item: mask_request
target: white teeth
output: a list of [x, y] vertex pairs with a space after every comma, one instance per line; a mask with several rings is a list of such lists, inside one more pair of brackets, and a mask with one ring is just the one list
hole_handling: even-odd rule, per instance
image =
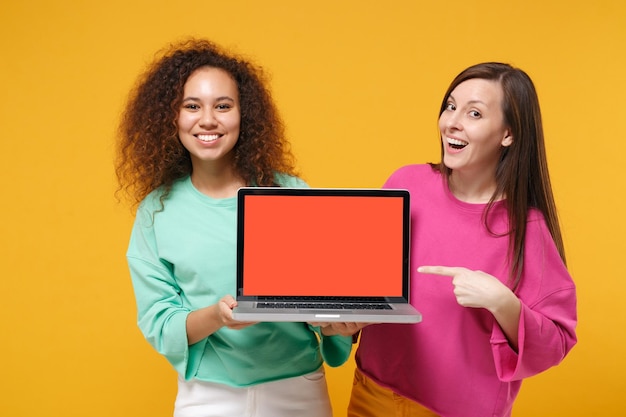
[[451, 145], [461, 146], [465, 146], [469, 143], [467, 142], [455, 139], [450, 138], [446, 138], [447, 142]]
[[197, 135], [197, 138], [202, 141], [204, 142], [208, 142], [217, 140], [219, 137], [220, 136], [216, 134], [210, 135], [203, 134], [201, 135]]

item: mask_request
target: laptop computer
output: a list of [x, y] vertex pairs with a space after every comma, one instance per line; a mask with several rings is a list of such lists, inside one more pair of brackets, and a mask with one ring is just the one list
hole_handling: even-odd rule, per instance
[[254, 321], [412, 323], [421, 322], [421, 315], [409, 302], [410, 194], [405, 190], [380, 189], [245, 187], [238, 190], [237, 227], [237, 306], [233, 311], [234, 319], [242, 321]]

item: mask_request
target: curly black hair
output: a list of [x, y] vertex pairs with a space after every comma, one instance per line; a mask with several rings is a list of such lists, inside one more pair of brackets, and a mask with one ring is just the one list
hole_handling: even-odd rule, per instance
[[119, 183], [118, 191], [125, 191], [135, 206], [156, 188], [163, 187], [162, 201], [166, 198], [174, 181], [190, 174], [192, 169], [190, 154], [179, 141], [176, 122], [186, 81], [193, 72], [202, 67], [220, 68], [232, 76], [238, 87], [241, 115], [239, 138], [234, 148], [234, 168], [248, 185], [265, 186], [275, 186], [275, 173], [296, 175], [295, 160], [285, 133], [285, 129], [267, 86], [267, 79], [262, 69], [249, 61], [224, 50], [212, 42], [202, 39], [190, 39], [179, 43], [171, 45], [158, 53], [156, 58], [139, 78], [131, 91], [119, 125], [119, 139], [116, 164], [116, 173]]

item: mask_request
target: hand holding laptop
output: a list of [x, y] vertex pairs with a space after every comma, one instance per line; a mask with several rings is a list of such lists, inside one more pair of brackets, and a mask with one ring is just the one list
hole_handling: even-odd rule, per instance
[[326, 336], [340, 335], [343, 336], [351, 336], [355, 334], [365, 327], [374, 323], [367, 323], [361, 322], [357, 323], [351, 322], [309, 322], [310, 325], [320, 327], [323, 335]]
[[224, 327], [235, 330], [241, 329], [257, 323], [259, 322], [254, 321], [239, 321], [233, 318], [233, 308], [237, 306], [237, 302], [234, 297], [230, 295], [226, 295], [220, 299], [220, 300], [217, 304], [218, 314], [222, 323]]

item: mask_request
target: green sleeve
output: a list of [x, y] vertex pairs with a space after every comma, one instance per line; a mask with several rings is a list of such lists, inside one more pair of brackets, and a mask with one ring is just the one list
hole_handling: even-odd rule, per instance
[[155, 349], [166, 358], [179, 373], [187, 378], [195, 372], [204, 347], [204, 342], [188, 347], [186, 329], [186, 320], [190, 310], [183, 305], [180, 295], [181, 290], [176, 283], [170, 266], [164, 264], [158, 258], [151, 213], [149, 209], [140, 207], [133, 229], [127, 253], [127, 259], [129, 267], [137, 305], [138, 325], [146, 339]]
[[338, 335], [332, 336], [326, 336], [322, 335], [320, 327], [311, 326], [309, 327], [318, 334], [320, 341], [320, 352], [325, 363], [332, 367], [337, 367], [345, 363], [349, 359], [353, 343], [352, 342], [352, 337], [348, 336], [342, 336]]

